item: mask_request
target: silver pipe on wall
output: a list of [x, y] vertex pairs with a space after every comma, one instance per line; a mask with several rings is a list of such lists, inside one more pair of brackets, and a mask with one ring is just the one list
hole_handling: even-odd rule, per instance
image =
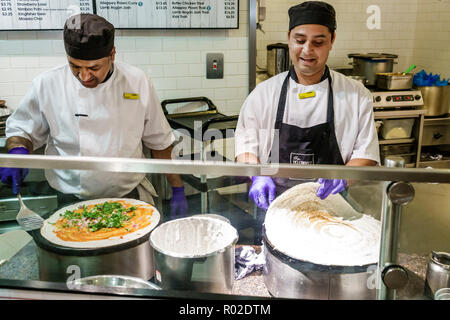
[[248, 62], [248, 69], [249, 93], [255, 88], [256, 84], [256, 56], [257, 52], [256, 45], [256, 38], [257, 16], [257, 0], [248, 0], [249, 2], [248, 6], [249, 10], [249, 21], [248, 26], [249, 24], [248, 45], [248, 55], [249, 53]]

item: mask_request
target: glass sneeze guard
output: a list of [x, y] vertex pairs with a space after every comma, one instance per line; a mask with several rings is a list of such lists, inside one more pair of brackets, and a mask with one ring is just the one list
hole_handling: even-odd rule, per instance
[[[349, 193], [361, 204], [377, 218], [381, 220], [382, 212], [382, 201], [385, 197], [383, 193], [383, 186], [397, 182], [406, 182], [421, 186], [427, 186], [431, 189], [450, 183], [450, 170], [442, 169], [420, 169], [376, 167], [350, 167], [330, 165], [316, 165], [301, 167], [293, 165], [281, 164], [259, 165], [224, 162], [142, 159], [83, 157], [65, 157], [30, 155], [22, 156], [0, 155], [0, 166], [27, 168], [40, 171], [45, 169], [84, 170], [124, 173], [144, 173], [160, 176], [164, 174], [199, 175], [214, 175], [234, 177], [247, 177], [264, 175], [274, 177], [291, 177], [305, 179], [312, 179], [323, 178], [357, 180], [361, 182], [359, 187], [349, 188]], [[227, 188], [220, 188], [209, 198], [208, 207], [208, 213], [218, 214], [225, 213], [229, 207], [234, 206], [228, 219], [239, 231], [240, 241], [238, 245], [254, 245], [251, 234], [245, 242], [248, 229], [240, 225], [245, 218], [251, 222], [258, 220], [256, 210], [252, 209], [252, 202], [246, 198], [240, 198], [236, 195], [248, 195], [248, 180], [240, 186], [231, 186]], [[187, 196], [193, 203], [193, 213], [200, 213], [199, 206], [201, 202], [198, 192], [189, 192], [188, 188]], [[168, 214], [168, 207], [167, 202], [161, 205], [162, 220], [169, 221]], [[343, 279], [330, 276], [327, 280], [330, 285], [341, 283]], [[364, 190], [381, 190], [381, 196], [372, 195]], [[318, 293], [317, 299], [338, 299], [339, 296], [323, 297]], [[365, 198], [359, 197], [358, 192], [363, 189]], [[402, 242], [405, 232], [401, 232], [398, 242]], [[415, 192], [417, 197], [425, 189], [421, 188]], [[401, 223], [409, 223], [407, 215], [403, 214], [405, 220]], [[237, 207], [241, 207], [242, 215], [237, 214]], [[240, 292], [232, 292], [239, 295], [243, 292], [252, 292], [244, 290]], [[235, 287], [239, 286], [240, 282], [236, 280]], [[376, 185], [375, 189], [370, 189], [370, 185]], [[159, 194], [163, 189], [157, 188]], [[399, 251], [404, 249], [400, 244]], [[389, 299], [387, 295], [381, 299]], [[407, 293], [404, 297], [411, 298]], [[0, 282], [2, 275], [0, 267]], [[421, 251], [428, 251], [427, 248]], [[266, 283], [270, 280], [265, 279]]]

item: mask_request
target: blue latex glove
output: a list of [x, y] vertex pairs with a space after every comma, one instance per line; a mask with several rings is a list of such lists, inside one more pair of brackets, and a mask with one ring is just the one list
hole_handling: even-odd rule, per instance
[[184, 187], [172, 187], [172, 196], [170, 204], [170, 215], [171, 219], [174, 219], [178, 217], [185, 217], [187, 214], [188, 209], [188, 205], [186, 197], [184, 191]]
[[[28, 169], [24, 168], [8, 168], [4, 167], [0, 168], [0, 172], [1, 180], [4, 184], [12, 185], [13, 192], [16, 196], [19, 193], [21, 184], [25, 178], [29, 171]], [[21, 147], [16, 147], [18, 148], [13, 148], [7, 153], [12, 154], [29, 154], [28, 149]]]
[[270, 177], [258, 176], [254, 176], [256, 177], [252, 177], [252, 184], [250, 188], [249, 193], [250, 198], [254, 201], [257, 206], [265, 210], [267, 210], [271, 202], [275, 199], [276, 195], [276, 187], [273, 181]]
[[323, 200], [329, 196], [330, 194], [334, 194], [339, 193], [343, 191], [347, 188], [347, 182], [346, 180], [336, 179], [326, 179], [320, 178], [318, 181], [319, 184], [321, 184], [316, 193], [317, 196]]

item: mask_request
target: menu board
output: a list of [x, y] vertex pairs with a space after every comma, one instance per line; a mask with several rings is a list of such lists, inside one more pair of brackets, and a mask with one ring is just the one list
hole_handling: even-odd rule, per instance
[[62, 29], [65, 21], [69, 16], [79, 13], [95, 13], [105, 18], [118, 29], [179, 29], [202, 28], [208, 29], [221, 28], [238, 28], [239, 0], [140, 0], [136, 1], [114, 0], [0, 0], [0, 30], [53, 30]]
[[93, 4], [93, 0], [28, 0], [24, 1], [20, 0], [0, 0], [0, 30], [37, 30], [62, 29], [67, 18], [71, 15], [78, 13], [90, 13], [94, 12]]

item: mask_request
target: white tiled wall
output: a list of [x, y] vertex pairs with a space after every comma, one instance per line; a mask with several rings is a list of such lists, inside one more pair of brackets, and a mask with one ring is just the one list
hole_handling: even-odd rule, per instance
[[[160, 100], [174, 98], [192, 96], [207, 96], [217, 105], [220, 111], [229, 114], [237, 114], [248, 92], [248, 1], [240, 0], [240, 24], [238, 30], [118, 30], [116, 39], [117, 55], [118, 60], [136, 65], [146, 71], [155, 83]], [[450, 0], [327, 0], [336, 8], [338, 24], [337, 38], [329, 59], [329, 66], [346, 66], [352, 60], [347, 58], [347, 54], [353, 52], [383, 52], [399, 54], [399, 58], [395, 70], [403, 70], [413, 63], [420, 69], [450, 77]], [[36, 75], [54, 66], [65, 63], [65, 54], [60, 31], [49, 31], [35, 32], [19, 31], [17, 32], [0, 32], [0, 99], [6, 99], [9, 106], [15, 109], [28, 88], [31, 81]], [[265, 32], [257, 31], [257, 65], [266, 68], [266, 44], [278, 42], [286, 42], [288, 25], [287, 8], [302, 1], [296, 0], [266, 0], [267, 14], [266, 20], [262, 22], [262, 27]], [[223, 52], [225, 60], [225, 79], [213, 80], [206, 80], [205, 60], [207, 52]], [[378, 5], [381, 10], [381, 30], [367, 30], [366, 21], [369, 15], [365, 12], [369, 5]]]
[[[211, 99], [222, 113], [231, 115], [238, 113], [242, 104], [248, 93], [248, 4], [246, 0], [240, 0], [239, 29], [217, 30], [116, 30], [116, 59], [140, 67], [151, 77], [155, 84], [160, 101], [173, 98], [200, 96], [205, 96]], [[55, 66], [66, 63], [61, 31], [19, 31], [15, 32], [0, 32], [0, 99], [7, 99], [7, 105], [15, 109], [27, 90], [33, 78], [40, 73]], [[224, 54], [224, 79], [206, 79], [206, 56], [207, 52], [220, 52]]]
[[[450, 23], [450, 0], [326, 0], [335, 8], [337, 15], [337, 37], [328, 61], [329, 66], [347, 66], [351, 59], [347, 58], [348, 53], [359, 53], [378, 52], [398, 54], [398, 64], [394, 66], [394, 71], [403, 71], [414, 62], [418, 68], [423, 68], [435, 72], [441, 71], [450, 76]], [[257, 31], [257, 63], [260, 68], [266, 68], [266, 46], [271, 43], [282, 42], [287, 43], [288, 19], [288, 8], [301, 2], [297, 0], [265, 0], [267, 16], [265, 20], [261, 22], [262, 28], [265, 32]], [[366, 22], [371, 14], [365, 12], [370, 5], [376, 5], [380, 8], [381, 25], [380, 29], [369, 30]]]
[[418, 7], [417, 22], [415, 32], [415, 42], [414, 61], [419, 70], [423, 69], [429, 73], [430, 72], [441, 74], [442, 77], [450, 78], [450, 0], [418, 0]]

